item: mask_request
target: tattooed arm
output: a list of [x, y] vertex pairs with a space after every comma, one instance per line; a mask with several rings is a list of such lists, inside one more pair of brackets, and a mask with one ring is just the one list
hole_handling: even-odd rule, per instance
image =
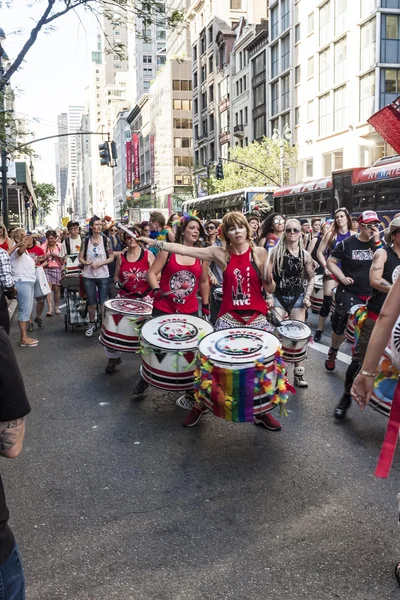
[[310, 297], [312, 293], [314, 286], [315, 275], [314, 272], [314, 262], [309, 253], [306, 250], [304, 253], [304, 264], [307, 282], [307, 284], [304, 299], [304, 304], [305, 308], [309, 308], [311, 304], [310, 301]]
[[380, 292], [387, 293], [389, 292], [392, 286], [388, 281], [383, 278], [383, 273], [385, 265], [387, 258], [387, 253], [385, 249], [380, 249], [375, 252], [373, 257], [372, 264], [370, 270], [370, 284], [372, 288]]
[[25, 432], [25, 420], [23, 418], [5, 422], [0, 422], [0, 455], [7, 458], [16, 458], [20, 453], [22, 449]]

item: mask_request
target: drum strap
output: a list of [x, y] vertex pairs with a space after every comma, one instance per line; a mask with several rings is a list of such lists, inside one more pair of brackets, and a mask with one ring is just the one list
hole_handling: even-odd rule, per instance
[[390, 472], [398, 439], [400, 427], [400, 379], [396, 387], [392, 403], [388, 425], [375, 472], [375, 476], [381, 478], [387, 478]]
[[261, 312], [257, 311], [256, 311], [252, 314], [245, 320], [241, 314], [239, 313], [241, 312], [234, 311], [230, 311], [230, 314], [241, 323], [245, 326], [250, 326], [250, 324], [256, 320], [258, 316], [262, 314]]
[[284, 308], [289, 315], [290, 315], [291, 312], [297, 300], [302, 293], [303, 293], [304, 289], [303, 285], [297, 287], [294, 293], [294, 295], [290, 303], [288, 304], [286, 303], [281, 294], [279, 289], [277, 287], [276, 289], [274, 293], [274, 294], [278, 300]]

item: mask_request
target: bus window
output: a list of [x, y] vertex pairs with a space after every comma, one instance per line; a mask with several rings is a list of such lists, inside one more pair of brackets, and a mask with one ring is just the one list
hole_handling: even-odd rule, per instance
[[351, 193], [352, 189], [352, 185], [351, 172], [342, 172], [333, 174], [333, 185], [335, 202], [334, 205], [334, 210], [340, 207], [344, 207], [348, 209], [350, 213], [354, 210], [352, 206], [352, 197]]
[[297, 198], [296, 207], [298, 216], [304, 215], [308, 215], [312, 214], [312, 199], [311, 194], [307, 194]]
[[398, 210], [400, 205], [400, 181], [394, 181], [390, 183], [383, 183], [379, 185], [378, 202], [378, 209], [380, 210], [384, 208], [389, 209]]
[[353, 198], [353, 208], [352, 212], [362, 212], [369, 209], [375, 210], [376, 199], [375, 187], [372, 183], [372, 185], [366, 185], [358, 186], [354, 187]]
[[283, 214], [288, 215], [286, 216], [293, 215], [297, 215], [295, 198], [292, 196], [288, 196], [283, 198]]
[[332, 192], [328, 190], [325, 190], [320, 192], [315, 192], [313, 202], [312, 214], [331, 214], [332, 204], [331, 200]]

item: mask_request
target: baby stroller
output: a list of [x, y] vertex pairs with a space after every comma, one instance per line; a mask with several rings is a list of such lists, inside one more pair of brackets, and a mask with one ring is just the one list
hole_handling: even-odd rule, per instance
[[81, 295], [80, 273], [64, 275], [61, 280], [61, 287], [65, 290], [66, 302], [66, 310], [64, 318], [65, 332], [70, 328], [73, 333], [75, 327], [88, 326], [87, 309], [87, 302]]

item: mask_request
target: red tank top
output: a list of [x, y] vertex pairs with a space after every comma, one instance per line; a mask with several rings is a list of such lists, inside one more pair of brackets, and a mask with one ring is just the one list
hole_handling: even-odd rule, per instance
[[126, 282], [123, 289], [120, 290], [120, 294], [124, 296], [145, 296], [151, 290], [146, 279], [147, 272], [150, 266], [148, 256], [149, 256], [148, 251], [142, 249], [139, 257], [137, 261], [133, 262], [128, 261], [126, 257], [126, 252], [121, 252], [121, 262], [119, 278], [120, 282]]
[[262, 293], [262, 284], [259, 272], [252, 255], [251, 248], [243, 255], [230, 254], [229, 262], [223, 274], [223, 298], [219, 313], [219, 317], [229, 312], [252, 311], [263, 314], [267, 314], [267, 305]]
[[168, 261], [162, 271], [159, 286], [163, 292], [172, 292], [160, 299], [155, 299], [153, 307], [168, 314], [180, 313], [185, 314], [195, 313], [198, 309], [197, 293], [202, 272], [202, 265], [200, 259], [195, 259], [195, 263], [191, 266], [177, 264], [176, 255], [171, 254]]

